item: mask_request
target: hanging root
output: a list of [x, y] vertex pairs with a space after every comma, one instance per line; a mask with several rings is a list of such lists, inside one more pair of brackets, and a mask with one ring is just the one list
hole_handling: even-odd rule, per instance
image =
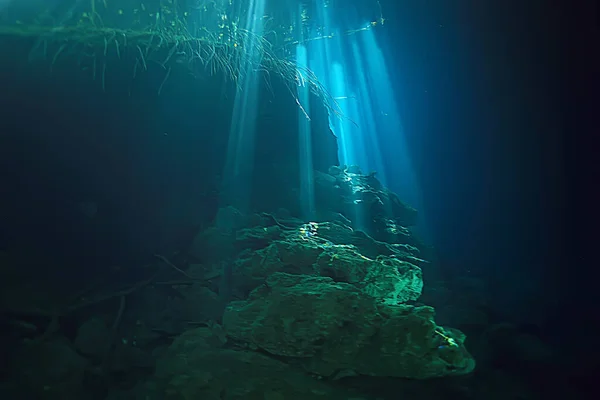
[[63, 43], [59, 48], [55, 54], [52, 60], [51, 67], [51, 71], [52, 69], [52, 68], [56, 62], [61, 53], [63, 52], [67, 45], [67, 43]]
[[[133, 80], [140, 71], [148, 71], [149, 63], [155, 62], [167, 71], [158, 89], [159, 96], [170, 76], [173, 63], [182, 63], [190, 68], [192, 75], [196, 76], [198, 72], [213, 76], [219, 75], [239, 86], [251, 74], [265, 73], [264, 79], [269, 91], [273, 91], [270, 80], [272, 74], [276, 74], [289, 85], [289, 89], [302, 113], [309, 119], [308, 111], [297, 97], [297, 86], [306, 87], [323, 101], [332, 114], [340, 116], [341, 112], [335, 101], [311, 71], [282, 56], [279, 51], [285, 52], [285, 47], [275, 49], [268, 38], [237, 26], [225, 35], [209, 31], [205, 28], [194, 34], [190, 33], [185, 25], [162, 25], [153, 29], [134, 31], [100, 27], [102, 21], [96, 9], [96, 3], [92, 1], [92, 10], [89, 14], [88, 26], [45, 27], [41, 26], [29, 27], [25, 30], [28, 35], [40, 38], [31, 51], [29, 58], [39, 57], [43, 51], [45, 57], [48, 46], [55, 44], [56, 53], [49, 56], [52, 67], [65, 52], [71, 52], [73, 45], [82, 45], [87, 49], [92, 49], [91, 54], [86, 55], [92, 64], [87, 67], [93, 69], [93, 80], [101, 73], [102, 90], [106, 90], [106, 70], [110, 51], [109, 47], [114, 44], [115, 49], [113, 54], [120, 60], [130, 60], [135, 63], [133, 67]], [[101, 60], [102, 66], [98, 65]]]
[[178, 45], [178, 43], [176, 43], [171, 49], [168, 54], [166, 58], [162, 63], [161, 65], [164, 69], [165, 66], [171, 58], [177, 49]]
[[168, 79], [170, 75], [171, 69], [171, 67], [169, 67], [163, 80], [158, 90], [158, 95], [160, 96], [162, 89], [164, 85]]
[[297, 96], [294, 96], [296, 102], [302, 112], [308, 121], [311, 121], [311, 119], [310, 117], [300, 102]]
[[147, 70], [147, 66], [143, 52], [140, 46], [138, 45], [137, 44], [137, 48], [139, 52], [142, 62], [142, 63], [144, 70]]

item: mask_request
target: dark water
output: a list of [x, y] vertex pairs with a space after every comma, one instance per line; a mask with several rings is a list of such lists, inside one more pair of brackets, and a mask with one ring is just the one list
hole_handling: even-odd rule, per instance
[[0, 153], [1, 393], [2, 398], [78, 399], [535, 399], [555, 395], [584, 398], [597, 363], [587, 354], [595, 338], [587, 300], [575, 295], [574, 267], [585, 268], [590, 259], [569, 254], [568, 178], [565, 163], [564, 53], [571, 47], [570, 18], [561, 7], [542, 2], [490, 2], [294, 1], [71, 1], [0, 1]]

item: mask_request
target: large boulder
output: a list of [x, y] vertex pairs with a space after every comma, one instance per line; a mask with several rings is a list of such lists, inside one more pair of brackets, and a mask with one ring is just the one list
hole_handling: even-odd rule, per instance
[[314, 379], [301, 371], [281, 361], [254, 351], [233, 348], [226, 346], [226, 339], [218, 325], [191, 330], [177, 337], [157, 363], [154, 379], [149, 382], [143, 392], [146, 400], [164, 400], [199, 399], [208, 400], [237, 399], [284, 400], [288, 399], [309, 400], [332, 400], [363, 399], [352, 391]]
[[437, 326], [434, 321], [434, 310], [430, 307], [385, 304], [378, 299], [365, 293], [352, 284], [337, 282], [327, 277], [274, 273], [267, 279], [265, 284], [253, 291], [247, 300], [231, 302], [224, 314], [223, 323], [227, 335], [234, 340], [299, 365], [308, 371], [319, 376], [334, 378], [338, 376], [359, 375], [414, 378], [419, 379], [466, 374], [473, 370], [475, 362], [463, 345], [465, 337], [461, 332]]

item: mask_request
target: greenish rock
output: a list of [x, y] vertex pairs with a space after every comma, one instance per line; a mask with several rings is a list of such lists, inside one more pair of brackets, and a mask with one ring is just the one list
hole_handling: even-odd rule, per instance
[[313, 238], [300, 236], [288, 236], [287, 240], [275, 241], [266, 248], [249, 254], [245, 257], [238, 260], [234, 269], [234, 284], [240, 292], [247, 293], [263, 283], [266, 278], [276, 272], [329, 277], [335, 281], [348, 283], [353, 285], [365, 293], [389, 304], [397, 304], [417, 300], [421, 293], [423, 285], [421, 269], [414, 264], [391, 257], [382, 255], [372, 259], [364, 256], [352, 245], [335, 245], [328, 242], [320, 242]]
[[386, 304], [349, 283], [337, 282], [327, 277], [274, 273], [244, 301], [234, 301], [228, 306], [223, 317], [223, 325], [228, 336], [235, 341], [285, 359], [290, 363], [298, 364], [311, 373], [324, 377], [335, 378], [339, 376], [360, 375], [421, 379], [466, 374], [474, 370], [475, 362], [464, 346], [465, 335], [456, 330], [445, 329], [434, 324], [434, 308]]
[[235, 244], [236, 250], [240, 251], [248, 249], [253, 250], [261, 249], [266, 247], [273, 241], [281, 238], [282, 232], [281, 228], [278, 225], [266, 227], [261, 226], [242, 229], [236, 232], [235, 239]]
[[406, 261], [410, 261], [418, 265], [424, 261], [419, 259], [420, 251], [417, 247], [408, 244], [394, 243], [389, 243], [376, 240], [363, 231], [352, 229], [348, 224], [332, 221], [326, 221], [324, 222], [312, 222], [301, 226], [292, 232], [287, 232], [286, 237], [302, 237], [317, 242], [328, 242], [339, 245], [353, 245], [364, 255], [371, 258], [374, 258], [380, 255], [392, 256]]
[[157, 364], [155, 374], [144, 393], [154, 392], [155, 396], [145, 398], [168, 400], [220, 400], [224, 399], [273, 400], [295, 399], [300, 400], [328, 400], [367, 399], [356, 395], [354, 391], [312, 378], [299, 369], [264, 354], [245, 349], [236, 349], [228, 347], [220, 326], [216, 325], [208, 328], [204, 327], [191, 330], [179, 336], [171, 345]]

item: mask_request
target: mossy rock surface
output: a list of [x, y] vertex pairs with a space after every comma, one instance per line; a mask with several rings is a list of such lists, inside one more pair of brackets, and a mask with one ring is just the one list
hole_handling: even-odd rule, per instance
[[464, 346], [465, 335], [455, 330], [447, 330], [434, 324], [434, 309], [426, 306], [418, 307], [407, 305], [385, 305], [350, 284], [335, 282], [331, 278], [275, 273], [267, 279], [266, 284], [253, 291], [247, 300], [232, 302], [226, 310], [223, 319], [224, 328], [228, 336], [234, 340], [298, 364], [311, 373], [334, 379], [338, 375], [362, 375], [419, 379], [468, 374], [475, 368], [475, 362]]

